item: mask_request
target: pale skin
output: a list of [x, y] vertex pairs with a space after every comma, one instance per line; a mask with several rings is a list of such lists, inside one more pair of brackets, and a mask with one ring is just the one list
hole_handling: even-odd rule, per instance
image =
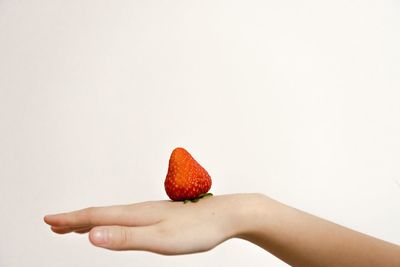
[[195, 203], [189, 203], [166, 201], [152, 201], [127, 205], [88, 208], [71, 212], [45, 216], [44, 221], [50, 225], [53, 232], [63, 234], [72, 232], [81, 233], [89, 233], [89, 240], [93, 245], [112, 250], [141, 250], [166, 255], [175, 255], [195, 253], [208, 251], [230, 238], [240, 238], [256, 244], [292, 266], [323, 267], [337, 266], [346, 267], [400, 267], [400, 246], [360, 233], [288, 206], [261, 194], [232, 194], [204, 198]]

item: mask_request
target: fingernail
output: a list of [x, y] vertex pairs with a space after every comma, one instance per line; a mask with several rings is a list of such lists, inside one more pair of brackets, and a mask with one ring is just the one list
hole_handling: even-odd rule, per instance
[[108, 241], [108, 233], [107, 229], [95, 229], [92, 236], [93, 242], [97, 245], [102, 245], [107, 243]]

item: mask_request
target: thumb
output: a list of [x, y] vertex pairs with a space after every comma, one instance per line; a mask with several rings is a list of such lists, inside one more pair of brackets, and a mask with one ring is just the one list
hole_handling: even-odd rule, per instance
[[156, 233], [159, 232], [154, 229], [156, 227], [152, 226], [131, 227], [123, 226], [100, 226], [92, 228], [89, 234], [89, 239], [92, 244], [99, 247], [106, 248], [112, 250], [140, 250], [155, 251], [154, 244], [157, 244], [157, 238]]

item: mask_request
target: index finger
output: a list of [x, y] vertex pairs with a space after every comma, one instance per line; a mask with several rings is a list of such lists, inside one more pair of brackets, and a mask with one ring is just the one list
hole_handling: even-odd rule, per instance
[[141, 226], [153, 224], [158, 222], [161, 220], [164, 213], [163, 204], [156, 202], [145, 202], [129, 205], [119, 205], [104, 207], [92, 207], [70, 212], [51, 215], [47, 215], [44, 217], [44, 221], [51, 226], [60, 226], [81, 227], [103, 225]]

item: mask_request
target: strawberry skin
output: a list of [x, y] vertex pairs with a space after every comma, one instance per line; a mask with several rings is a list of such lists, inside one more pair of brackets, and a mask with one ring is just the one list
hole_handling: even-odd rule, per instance
[[212, 182], [210, 176], [206, 170], [183, 148], [178, 147], [174, 149], [170, 157], [168, 171], [164, 184], [166, 192], [170, 199], [175, 201], [179, 201], [198, 198], [202, 194], [207, 193], [211, 187]]

